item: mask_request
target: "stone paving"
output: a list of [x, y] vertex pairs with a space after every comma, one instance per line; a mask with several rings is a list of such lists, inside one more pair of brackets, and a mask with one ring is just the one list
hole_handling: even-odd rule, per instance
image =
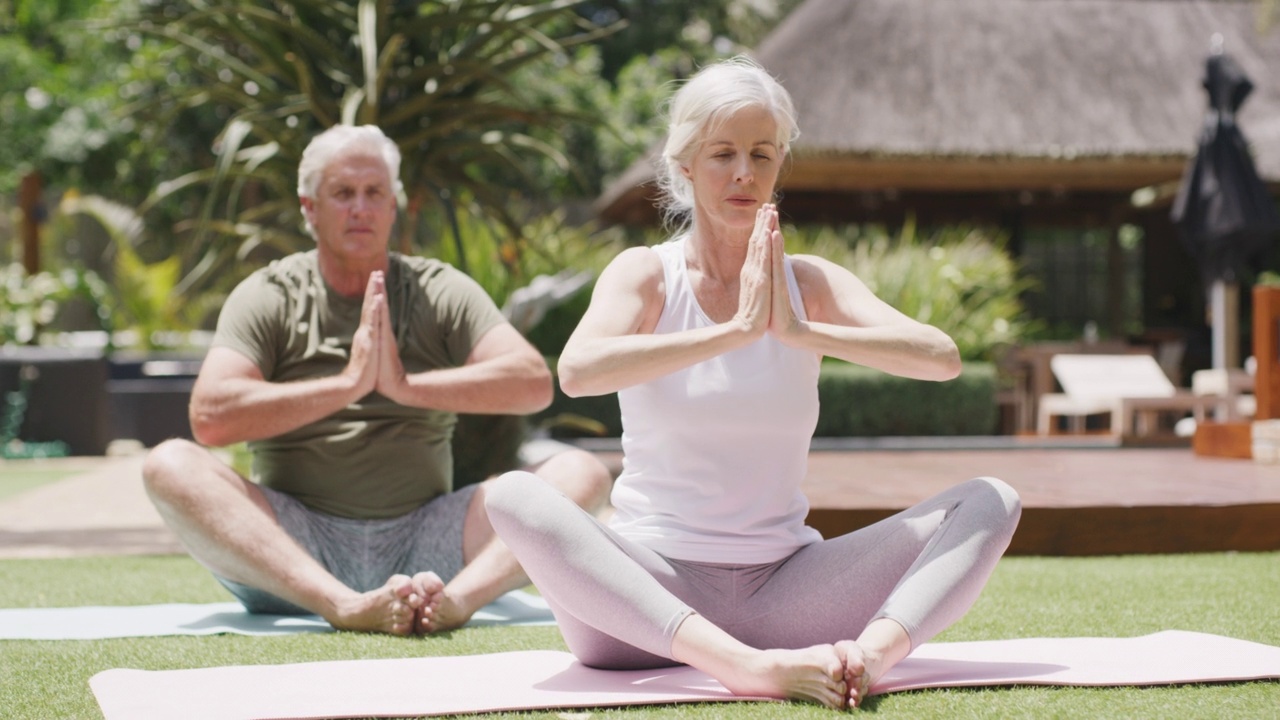
[[174, 535], [166, 528], [146, 495], [141, 482], [141, 467], [144, 455], [137, 453], [125, 456], [1, 461], [7, 463], [31, 463], [30, 467], [71, 470], [75, 475], [36, 487], [0, 501], [0, 558], [57, 557], [112, 554], [162, 554], [182, 551]]
[[[841, 532], [918, 501], [951, 484], [979, 474], [993, 474], [1012, 483], [1024, 497], [1024, 531], [1048, 531], [1033, 526], [1033, 509], [1072, 514], [1061, 533], [1074, 538], [1095, 530], [1098, 509], [1114, 514], [1135, 509], [1160, 513], [1154, 520], [1135, 512], [1112, 520], [1118, 524], [1149, 523], [1144, 532], [1160, 537], [1176, 535], [1181, 538], [1173, 551], [1196, 549], [1198, 540], [1188, 540], [1188, 529], [1200, 526], [1209, 541], [1229, 530], [1253, 535], [1238, 547], [1205, 544], [1204, 549], [1280, 549], [1280, 466], [1249, 461], [1197, 458], [1186, 448], [1132, 450], [1096, 448], [973, 450], [815, 450], [804, 487], [816, 512], [811, 518], [816, 527], [819, 514]], [[13, 463], [73, 471], [73, 475], [0, 500], [0, 559], [126, 554], [162, 554], [183, 552], [173, 533], [167, 529], [147, 498], [141, 484], [142, 450], [120, 456], [0, 461], [0, 468]], [[592, 448], [616, 473], [620, 468], [621, 454], [610, 448]], [[1206, 519], [1206, 512], [1244, 513]]]

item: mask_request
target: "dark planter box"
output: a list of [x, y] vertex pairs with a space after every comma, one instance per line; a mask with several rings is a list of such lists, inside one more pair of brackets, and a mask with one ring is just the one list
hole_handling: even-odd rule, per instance
[[[28, 378], [26, 407], [16, 438], [28, 442], [65, 442], [72, 455], [103, 455], [112, 437], [107, 393], [108, 365], [100, 350], [45, 347], [3, 346], [0, 350], [0, 398], [8, 399], [9, 393], [21, 390], [23, 376]], [[8, 411], [10, 406], [6, 403], [2, 406]]]
[[109, 364], [110, 377], [105, 386], [109, 401], [112, 439], [136, 439], [149, 448], [169, 438], [193, 439], [188, 413], [190, 396], [204, 354], [174, 353], [117, 353], [111, 357]]

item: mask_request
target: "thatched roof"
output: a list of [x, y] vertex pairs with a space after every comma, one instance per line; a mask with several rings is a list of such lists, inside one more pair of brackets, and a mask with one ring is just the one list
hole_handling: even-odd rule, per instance
[[[1280, 26], [1259, 34], [1256, 3], [1173, 0], [807, 0], [762, 42], [753, 55], [788, 87], [796, 103], [802, 131], [784, 187], [787, 194], [886, 191], [892, 193], [979, 193], [1038, 190], [1056, 193], [1128, 193], [1140, 187], [1176, 182], [1195, 146], [1207, 104], [1201, 81], [1212, 34], [1221, 33], [1225, 51], [1237, 59], [1256, 86], [1237, 119], [1255, 148], [1259, 172], [1272, 183], [1280, 182]], [[652, 219], [652, 163], [647, 159], [636, 164], [604, 192], [597, 207], [605, 220], [634, 222]]]

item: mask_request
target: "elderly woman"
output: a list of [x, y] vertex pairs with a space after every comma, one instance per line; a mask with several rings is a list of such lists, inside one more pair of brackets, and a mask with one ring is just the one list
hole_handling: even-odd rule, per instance
[[588, 310], [559, 359], [562, 388], [572, 396], [618, 393], [623, 421], [624, 467], [611, 495], [616, 511], [606, 527], [534, 475], [513, 472], [498, 479], [485, 501], [493, 526], [549, 601], [570, 650], [586, 665], [605, 668], [642, 668], [684, 663], [707, 672], [736, 694], [804, 699], [835, 708], [858, 705], [888, 668], [961, 617], [970, 608], [1008, 544], [1020, 514], [1019, 496], [1005, 483], [988, 477], [971, 480], [872, 526], [828, 541], [803, 523], [809, 506], [799, 489], [818, 412], [817, 380], [823, 355], [918, 379], [947, 381], [961, 371], [956, 345], [942, 331], [910, 319], [877, 298], [850, 272], [818, 257], [785, 255], [774, 196], [779, 171], [797, 131], [791, 99], [779, 83], [752, 62], [741, 58], [706, 67], [683, 86], [671, 102], [669, 134], [660, 171], [669, 214], [689, 214], [686, 229], [662, 245], [625, 250], [601, 273]]

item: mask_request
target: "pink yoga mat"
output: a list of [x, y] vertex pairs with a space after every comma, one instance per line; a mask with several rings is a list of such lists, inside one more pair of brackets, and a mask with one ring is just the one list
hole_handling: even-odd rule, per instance
[[[593, 670], [580, 665], [567, 652], [525, 651], [475, 656], [321, 662], [286, 665], [240, 666], [168, 671], [110, 670], [97, 674], [89, 681], [107, 720], [249, 720], [426, 716], [511, 710], [596, 707], [665, 703], [756, 699], [733, 697], [706, 674], [686, 667], [626, 672]], [[1203, 633], [1168, 631], [1137, 638], [1063, 638], [924, 644], [873, 688], [873, 694], [934, 687], [1032, 684], [1097, 686], [1144, 685], [1280, 678], [1280, 648]]]

